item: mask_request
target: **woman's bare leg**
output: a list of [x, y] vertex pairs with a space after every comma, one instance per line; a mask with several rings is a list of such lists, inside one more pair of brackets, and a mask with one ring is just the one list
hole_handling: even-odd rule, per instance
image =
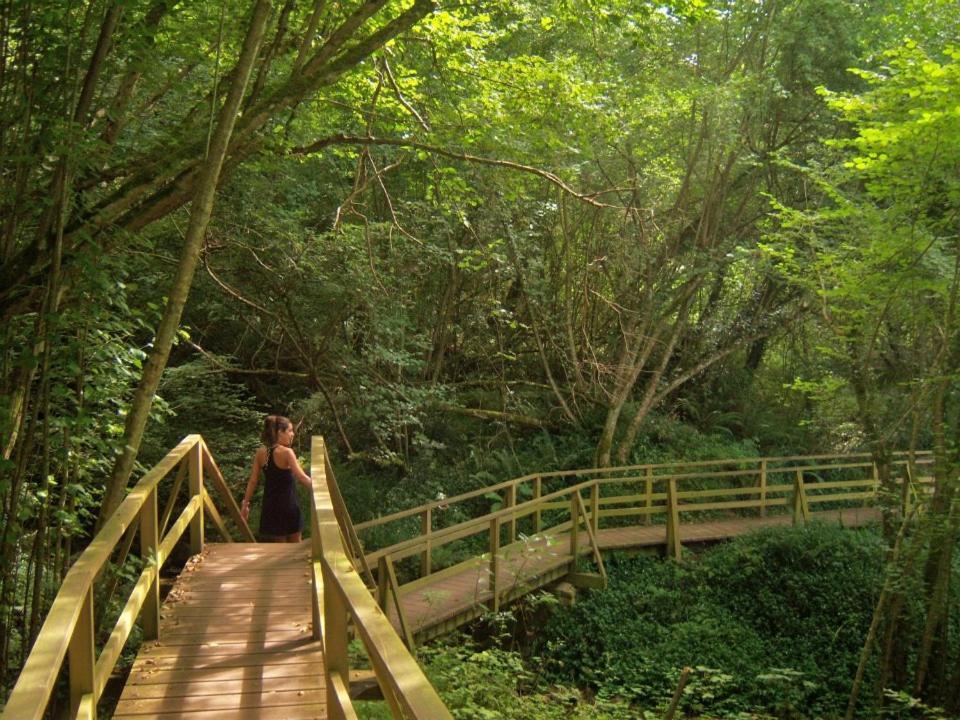
[[296, 532], [285, 537], [285, 542], [292, 543], [297, 543], [301, 542], [301, 532]]

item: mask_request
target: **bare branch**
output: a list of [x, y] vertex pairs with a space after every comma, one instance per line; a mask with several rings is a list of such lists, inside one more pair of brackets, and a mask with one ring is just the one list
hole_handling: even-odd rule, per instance
[[400, 138], [380, 138], [372, 136], [353, 136], [342, 134], [336, 134], [319, 140], [309, 145], [291, 149], [292, 154], [312, 154], [332, 145], [379, 145], [400, 147], [421, 150], [453, 159], [504, 168], [532, 174], [547, 180], [571, 196], [594, 207], [622, 209], [616, 206], [597, 201], [593, 194], [585, 194], [577, 191], [552, 172], [513, 161], [484, 157], [453, 151], [442, 147]]

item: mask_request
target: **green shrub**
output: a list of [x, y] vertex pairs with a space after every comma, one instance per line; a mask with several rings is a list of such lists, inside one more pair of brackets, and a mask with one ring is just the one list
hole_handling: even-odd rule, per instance
[[558, 609], [538, 635], [535, 652], [545, 657], [548, 678], [593, 687], [600, 697], [624, 697], [643, 707], [663, 707], [670, 698], [682, 666], [695, 668], [679, 705], [687, 713], [729, 718], [744, 712], [769, 714], [778, 717], [832, 717], [844, 705], [882, 578], [884, 544], [875, 533], [815, 524], [805, 528], [771, 528], [718, 546], [687, 565], [663, 562], [660, 558], [613, 556], [608, 564], [609, 588], [584, 594], [573, 607]]
[[528, 667], [536, 663], [525, 663], [519, 654], [497, 648], [478, 649], [469, 644], [439, 644], [420, 649], [420, 660], [424, 663], [427, 674], [456, 720], [626, 720], [644, 717], [625, 703], [601, 698], [590, 701], [578, 690], [561, 685], [543, 685]]

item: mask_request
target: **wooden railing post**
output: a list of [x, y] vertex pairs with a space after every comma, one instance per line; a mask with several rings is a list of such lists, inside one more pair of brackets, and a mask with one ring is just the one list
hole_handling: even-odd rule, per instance
[[804, 525], [809, 519], [809, 508], [806, 496], [802, 469], [797, 469], [795, 475], [793, 493], [793, 521], [795, 525]]
[[432, 508], [428, 506], [421, 515], [421, 533], [425, 538], [425, 548], [421, 555], [421, 577], [425, 577], [431, 574], [432, 570], [432, 541], [431, 537], [432, 531]]
[[141, 558], [145, 568], [150, 564], [156, 565], [156, 573], [151, 584], [148, 588], [141, 613], [141, 623], [144, 640], [160, 640], [160, 604], [159, 583], [160, 569], [157, 554], [159, 545], [158, 508], [158, 496], [156, 486], [149, 494], [140, 512], [140, 542]]
[[666, 529], [667, 533], [667, 556], [678, 561], [681, 559], [681, 546], [679, 528], [680, 523], [678, 506], [677, 489], [676, 479], [671, 477], [667, 482], [667, 498], [668, 504], [667, 525]]
[[380, 577], [386, 576], [386, 588], [383, 592], [383, 604], [382, 609], [387, 613], [387, 596], [386, 591], [388, 590], [393, 599], [403, 639], [408, 649], [413, 652], [415, 648], [413, 634], [407, 619], [401, 602], [400, 589], [391, 555], [386, 555], [380, 558], [380, 563], [378, 567], [378, 594], [382, 588]]
[[760, 517], [766, 517], [767, 486], [768, 482], [767, 473], [767, 458], [763, 458], [761, 461], [760, 468], [759, 487], [760, 491], [759, 495], [760, 501]]
[[[189, 451], [189, 473], [188, 478], [190, 498], [197, 497], [202, 497], [203, 485], [202, 446], [198, 441]], [[190, 523], [190, 550], [192, 556], [202, 552], [204, 544], [204, 509], [202, 501]]]
[[96, 717], [96, 704], [92, 701], [95, 683], [95, 674], [96, 656], [94, 640], [94, 622], [93, 589], [91, 584], [85, 593], [77, 622], [68, 647], [68, 659], [71, 717], [77, 717], [84, 710], [83, 716], [92, 719]]
[[645, 470], [645, 506], [647, 510], [645, 514], [645, 524], [649, 525], [652, 521], [651, 517], [652, 515], [650, 510], [652, 506], [653, 482], [653, 470], [652, 466], [647, 466]]
[[318, 581], [322, 586], [323, 580], [322, 569], [319, 573], [317, 569], [323, 558], [323, 550], [321, 536], [319, 530], [316, 503], [310, 502], [311, 526], [311, 536], [310, 540], [311, 548], [311, 565], [313, 569], [311, 573], [311, 583], [312, 639], [317, 640], [322, 640], [322, 634], [324, 618], [323, 613], [324, 609], [321, 605], [321, 593], [323, 587], [317, 588]]
[[[872, 478], [873, 484], [872, 486], [873, 498], [864, 498], [862, 503], [863, 507], [868, 507], [873, 502], [875, 502], [880, 490], [880, 481], [879, 470], [876, 462], [872, 462]], [[888, 478], [892, 472], [892, 469], [889, 462], [887, 463]]]
[[388, 578], [386, 555], [378, 558], [377, 577], [377, 603], [385, 613], [387, 612], [389, 576]]
[[904, 466], [904, 470], [901, 482], [901, 517], [906, 518], [909, 514], [911, 510], [911, 496], [913, 485], [914, 472], [913, 471], [913, 461], [909, 460]]
[[570, 572], [576, 572], [577, 563], [579, 540], [579, 502], [578, 504], [579, 491], [574, 491], [570, 501], [571, 505], [570, 512], [571, 519], [570, 542], [571, 567]]
[[[542, 526], [542, 515], [540, 507], [538, 505], [534, 513], [534, 533], [537, 534], [541, 532]], [[542, 479], [539, 475], [534, 478], [533, 499], [535, 500], [539, 500], [542, 494]]]
[[331, 577], [324, 563], [323, 574], [324, 595], [323, 604], [323, 645], [326, 676], [327, 708], [331, 720], [347, 720], [343, 707], [336, 688], [344, 686], [349, 687], [349, 671], [347, 617], [346, 605], [337, 590], [335, 578]]
[[[597, 566], [599, 575], [601, 578], [604, 586], [606, 588], [607, 576], [600, 548], [592, 522], [586, 521], [585, 527], [595, 563]], [[574, 496], [577, 501], [580, 515], [586, 519], [587, 517], [587, 512], [578, 490]]]
[[[514, 481], [506, 490], [505, 507], [514, 508], [517, 503], [517, 485]], [[516, 540], [516, 515], [511, 513], [508, 529], [508, 537], [507, 544], [513, 544]]]
[[600, 490], [599, 481], [595, 481], [591, 486], [590, 491], [590, 524], [595, 536], [599, 531], [599, 508]]
[[180, 461], [178, 467], [178, 471], [168, 497], [159, 526], [158, 535], [164, 535], [167, 527], [185, 476], [189, 465], [189, 460], [185, 458]]
[[500, 538], [500, 522], [499, 517], [493, 517], [490, 522], [490, 535], [489, 544], [490, 560], [489, 571], [490, 575], [489, 584], [492, 594], [492, 599], [491, 608], [493, 612], [499, 612], [499, 597], [497, 585], [497, 577], [499, 562]]

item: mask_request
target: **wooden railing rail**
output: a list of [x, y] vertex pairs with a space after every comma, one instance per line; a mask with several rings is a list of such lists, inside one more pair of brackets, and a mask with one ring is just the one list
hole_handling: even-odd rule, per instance
[[[430, 512], [434, 516], [461, 503], [510, 488], [516, 493], [521, 485], [533, 484], [532, 493], [536, 498], [538, 488], [544, 481], [563, 478], [601, 476], [604, 483], [620, 482], [639, 478], [650, 481], [671, 476], [677, 479], [717, 477], [724, 475], [759, 475], [762, 479], [770, 474], [791, 473], [799, 469], [809, 472], [837, 469], [841, 467], [873, 467], [868, 453], [825, 454], [744, 458], [631, 465], [608, 468], [591, 468], [533, 473], [460, 494], [443, 498], [356, 524], [355, 529], [360, 532]], [[893, 454], [894, 466], [906, 466], [911, 458], [922, 464], [929, 464], [931, 456], [927, 450], [913, 453], [899, 452]], [[712, 473], [684, 471], [695, 468], [726, 466], [737, 466], [732, 470], [716, 471]], [[862, 462], [844, 465], [823, 463], [809, 464], [819, 460], [852, 460], [862, 458]], [[801, 460], [808, 464], [778, 467], [777, 463], [795, 463]], [[640, 472], [636, 476], [621, 476], [620, 473]]]
[[[185, 438], [140, 480], [69, 570], [47, 616], [3, 711], [2, 720], [38, 720], [44, 715], [66, 657], [68, 664], [70, 695], [70, 717], [92, 719], [96, 717], [96, 705], [139, 615], [145, 639], [159, 639], [160, 598], [159, 593], [159, 573], [179, 539], [188, 532], [192, 555], [203, 550], [205, 519], [209, 519], [229, 543], [231, 537], [204, 486], [204, 471], [219, 493], [245, 539], [253, 542], [253, 537], [201, 436], [191, 435]], [[96, 650], [95, 584], [116, 549], [121, 548], [120, 558], [125, 558], [130, 545], [123, 541], [128, 532], [131, 539], [138, 524], [143, 568], [99, 656]], [[169, 529], [165, 530], [173, 506], [172, 498], [162, 523], [158, 503], [158, 488], [161, 481], [177, 466], [187, 478], [190, 494], [185, 507]]]
[[[432, 548], [437, 548], [445, 544], [489, 530], [489, 523], [493, 520], [520, 519], [546, 509], [570, 509], [570, 503], [567, 497], [579, 490], [588, 490], [596, 484], [596, 480], [589, 480], [552, 492], [537, 499], [528, 500], [511, 507], [505, 507], [491, 513], [432, 532], [429, 537]], [[424, 550], [428, 537], [418, 536], [366, 554], [367, 564], [373, 565], [382, 556], [389, 555], [396, 561], [418, 554]], [[550, 501], [565, 497], [564, 501], [552, 505]], [[550, 528], [556, 530], [557, 526]]]
[[327, 709], [330, 717], [337, 720], [356, 717], [349, 692], [348, 624], [352, 624], [363, 643], [384, 697], [394, 717], [421, 720], [442, 720], [453, 718], [362, 580], [345, 539], [351, 536], [349, 517], [341, 502], [323, 438], [314, 436], [311, 449], [311, 473], [313, 484], [311, 520], [311, 535], [313, 578], [314, 636], [323, 641], [326, 671]]
[[[422, 519], [419, 534], [366, 553], [366, 562], [372, 567], [388, 556], [392, 563], [420, 554], [420, 579], [434, 574], [432, 554], [436, 549], [471, 536], [489, 532], [492, 544], [494, 527], [508, 526], [508, 543], [516, 540], [517, 522], [532, 516], [533, 533], [559, 533], [572, 529], [576, 516], [571, 510], [572, 494], [590, 491], [590, 522], [595, 533], [599, 531], [601, 521], [636, 517], [648, 523], [655, 515], [665, 518], [665, 538], [669, 555], [679, 557], [679, 526], [692, 513], [755, 511], [761, 516], [789, 509], [797, 523], [809, 520], [812, 505], [873, 500], [878, 490], [877, 470], [866, 454], [795, 456], [643, 465], [618, 468], [575, 470], [528, 475], [395, 513], [355, 526], [360, 532], [419, 515]], [[453, 505], [495, 492], [502, 492], [502, 508], [441, 528], [433, 528], [435, 518]], [[896, 454], [893, 467], [907, 469], [910, 463], [922, 466], [931, 462], [929, 453]], [[548, 493], [543, 492], [547, 480], [579, 478], [585, 476], [590, 478]], [[863, 474], [855, 479], [824, 480], [807, 476], [834, 471]], [[544, 513], [568, 511], [567, 519], [544, 526]], [[532, 499], [517, 503], [521, 485], [530, 483]], [[415, 581], [397, 589], [401, 595], [423, 584]], [[721, 484], [720, 488], [688, 487], [704, 481]], [[715, 468], [732, 466], [736, 468], [690, 472], [692, 467]], [[629, 492], [630, 486], [639, 486], [639, 492]]]

